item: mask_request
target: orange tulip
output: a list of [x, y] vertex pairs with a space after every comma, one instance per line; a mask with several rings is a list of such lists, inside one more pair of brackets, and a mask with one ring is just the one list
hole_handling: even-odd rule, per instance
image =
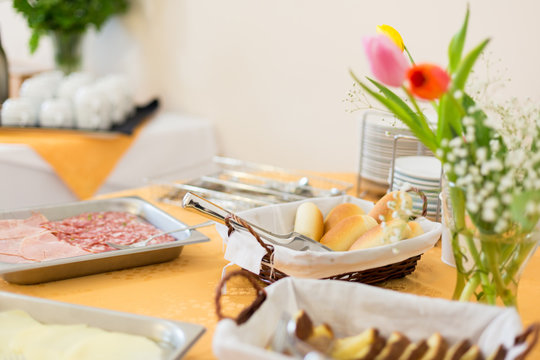
[[428, 100], [432, 100], [440, 98], [447, 90], [450, 82], [450, 77], [446, 71], [437, 65], [429, 64], [418, 64], [410, 68], [407, 72], [407, 78], [409, 82], [409, 89], [411, 93], [420, 98]]

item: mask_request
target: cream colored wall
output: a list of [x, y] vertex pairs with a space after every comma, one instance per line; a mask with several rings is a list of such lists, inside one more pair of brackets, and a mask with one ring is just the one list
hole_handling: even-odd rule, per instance
[[[349, 114], [343, 101], [352, 85], [348, 72], [349, 67], [359, 74], [368, 74], [366, 61], [361, 48], [361, 36], [374, 33], [376, 24], [388, 23], [399, 29], [416, 60], [444, 63], [448, 41], [461, 23], [467, 2], [463, 0], [446, 1], [426, 0], [360, 1], [356, 0], [138, 0], [128, 15], [108, 23], [100, 34], [89, 36], [85, 48], [85, 67], [93, 72], [126, 71], [133, 80], [140, 102], [158, 94], [164, 107], [210, 119], [216, 126], [220, 149], [224, 155], [287, 167], [325, 171], [356, 171], [359, 150], [358, 113]], [[489, 35], [494, 39], [489, 47], [490, 59], [499, 63], [498, 68], [506, 69], [512, 81], [505, 90], [506, 95], [531, 96], [538, 102], [540, 91], [540, 51], [538, 46], [540, 3], [536, 0], [472, 0], [468, 48]], [[4, 1], [0, 6], [0, 25], [5, 46], [10, 57], [29, 60], [26, 52], [26, 35], [23, 22]], [[36, 59], [43, 64], [50, 60], [50, 44], [44, 43]]]

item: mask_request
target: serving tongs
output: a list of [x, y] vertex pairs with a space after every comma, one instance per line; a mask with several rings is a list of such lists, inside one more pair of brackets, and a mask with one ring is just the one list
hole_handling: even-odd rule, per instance
[[276, 234], [264, 229], [245, 220], [215, 204], [191, 192], [187, 192], [184, 197], [182, 202], [182, 206], [187, 209], [196, 211], [213, 220], [223, 224], [230, 224], [236, 230], [250, 231], [250, 228], [265, 241], [273, 245], [283, 246], [294, 250], [301, 251], [309, 250], [323, 252], [332, 250], [318, 242], [308, 237], [296, 232], [292, 232], [288, 234]]

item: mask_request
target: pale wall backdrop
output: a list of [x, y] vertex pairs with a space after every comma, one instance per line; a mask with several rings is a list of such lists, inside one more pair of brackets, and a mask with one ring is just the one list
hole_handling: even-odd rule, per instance
[[[417, 62], [428, 61], [445, 65], [447, 44], [462, 22], [467, 0], [387, 0], [383, 1], [335, 0], [136, 0], [129, 14], [108, 22], [99, 34], [90, 33], [85, 44], [85, 69], [99, 74], [122, 71], [131, 76], [139, 103], [158, 95], [165, 109], [177, 111], [208, 119], [215, 124], [220, 150], [223, 155], [292, 168], [325, 171], [356, 171], [359, 153], [358, 113], [350, 113], [344, 100], [353, 84], [348, 74], [349, 67], [359, 74], [369, 74], [361, 43], [361, 36], [374, 33], [377, 24], [390, 24], [400, 31]], [[471, 19], [467, 50], [487, 36], [493, 39], [489, 47], [489, 60], [513, 79], [503, 91], [505, 96], [531, 97], [537, 102], [540, 94], [540, 20], [540, 0], [470, 0]], [[45, 38], [35, 56], [29, 56], [27, 49], [28, 30], [22, 17], [12, 11], [10, 1], [0, 2], [0, 30], [5, 49], [13, 63], [28, 62], [46, 67], [52, 65], [50, 42]]]

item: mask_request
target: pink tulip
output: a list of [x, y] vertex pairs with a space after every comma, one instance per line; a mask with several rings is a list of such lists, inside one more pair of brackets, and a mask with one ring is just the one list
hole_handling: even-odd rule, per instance
[[363, 44], [370, 66], [372, 72], [376, 79], [386, 85], [397, 87], [402, 85], [405, 79], [407, 71], [410, 66], [405, 56], [397, 46], [386, 35], [378, 35], [363, 38]]

